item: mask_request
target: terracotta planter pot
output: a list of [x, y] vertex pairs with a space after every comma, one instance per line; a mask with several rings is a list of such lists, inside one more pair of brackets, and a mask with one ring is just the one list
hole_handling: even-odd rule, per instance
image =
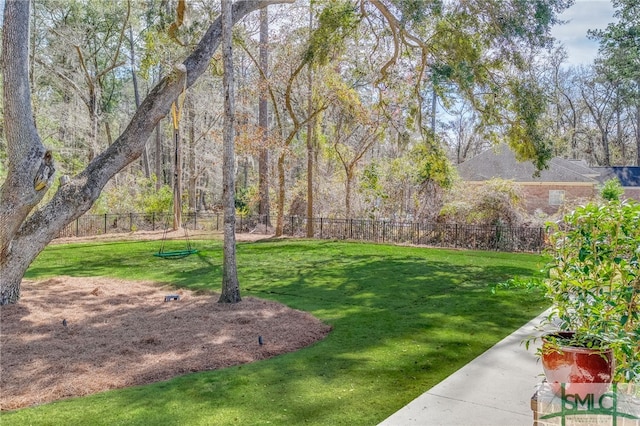
[[[545, 336], [542, 340], [543, 341], [541, 361], [547, 381], [557, 395], [561, 395], [562, 391], [561, 384], [565, 384], [564, 395], [579, 395], [583, 397], [587, 394], [601, 395], [607, 391], [612, 381], [615, 365], [611, 349], [593, 349], [570, 346], [558, 346], [550, 342], [549, 338]], [[558, 332], [548, 336], [559, 338], [569, 338], [573, 337], [573, 332]]]

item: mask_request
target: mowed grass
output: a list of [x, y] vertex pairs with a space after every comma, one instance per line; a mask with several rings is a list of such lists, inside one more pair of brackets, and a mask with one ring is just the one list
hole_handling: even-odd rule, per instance
[[[285, 240], [238, 244], [238, 270], [242, 295], [278, 300], [294, 308], [307, 311], [334, 327], [328, 338], [303, 350], [247, 365], [187, 375], [156, 384], [102, 393], [1, 414], [0, 425], [132, 425], [375, 425], [464, 365], [546, 308], [541, 295], [525, 291], [491, 293], [490, 286], [514, 276], [535, 275], [543, 262], [539, 255], [443, 250], [331, 241]], [[222, 246], [220, 241], [196, 241], [199, 254], [178, 260], [161, 260], [151, 255], [158, 250], [159, 242], [119, 242], [48, 246], [28, 271], [27, 278], [41, 278], [60, 275], [83, 276], [113, 276], [118, 278], [153, 280], [195, 290], [218, 292], [221, 286]], [[169, 242], [170, 248], [180, 249], [185, 243]]]

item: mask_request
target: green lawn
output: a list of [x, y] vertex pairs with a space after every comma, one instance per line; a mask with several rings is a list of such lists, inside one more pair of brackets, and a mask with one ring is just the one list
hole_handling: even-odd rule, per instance
[[[374, 425], [420, 395], [546, 308], [541, 295], [516, 290], [492, 295], [489, 286], [513, 276], [535, 274], [541, 267], [541, 256], [471, 251], [458, 251], [327, 241], [288, 240], [238, 244], [238, 267], [242, 294], [277, 300], [295, 308], [307, 311], [334, 327], [328, 338], [301, 351], [246, 365], [221, 370], [187, 375], [165, 382], [63, 401], [0, 415], [2, 426], [36, 424], [65, 425], [133, 424], [148, 425], [258, 425], [267, 424]], [[221, 241], [196, 241], [200, 253], [181, 260], [162, 260], [152, 256], [158, 249], [159, 242], [127, 242], [56, 245], [46, 248], [27, 273], [28, 279], [60, 275], [83, 276], [109, 276], [160, 281], [195, 290], [220, 291], [222, 250]], [[184, 243], [169, 242], [170, 248], [181, 249]]]

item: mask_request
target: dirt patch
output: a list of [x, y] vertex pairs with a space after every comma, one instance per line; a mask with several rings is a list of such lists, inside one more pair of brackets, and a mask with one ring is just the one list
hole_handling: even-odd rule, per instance
[[[173, 290], [150, 282], [133, 282], [108, 278], [81, 278], [60, 277], [39, 282], [23, 281], [22, 298], [17, 305], [0, 306], [0, 410], [10, 410], [70, 397], [87, 395], [106, 390], [156, 382], [187, 373], [215, 369], [259, 360], [300, 349], [324, 338], [331, 331], [329, 327], [305, 312], [294, 310], [276, 302], [247, 297], [240, 303], [231, 306], [217, 303], [218, 295], [199, 295], [186, 290]], [[164, 301], [166, 295], [179, 295], [179, 300]]]

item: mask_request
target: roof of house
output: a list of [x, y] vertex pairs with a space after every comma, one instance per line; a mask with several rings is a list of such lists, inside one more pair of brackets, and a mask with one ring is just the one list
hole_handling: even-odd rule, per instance
[[549, 161], [548, 168], [541, 171], [539, 176], [535, 177], [535, 167], [530, 161], [522, 162], [517, 161], [514, 153], [506, 144], [502, 144], [481, 153], [457, 166], [459, 174], [465, 181], [483, 181], [495, 178], [507, 179], [517, 182], [573, 182], [596, 183], [600, 173], [587, 166], [586, 162], [554, 158]]
[[618, 167], [594, 167], [593, 169], [599, 172], [598, 180], [602, 183], [615, 177], [617, 177], [623, 187], [640, 187], [640, 167], [634, 166], [622, 166]]

